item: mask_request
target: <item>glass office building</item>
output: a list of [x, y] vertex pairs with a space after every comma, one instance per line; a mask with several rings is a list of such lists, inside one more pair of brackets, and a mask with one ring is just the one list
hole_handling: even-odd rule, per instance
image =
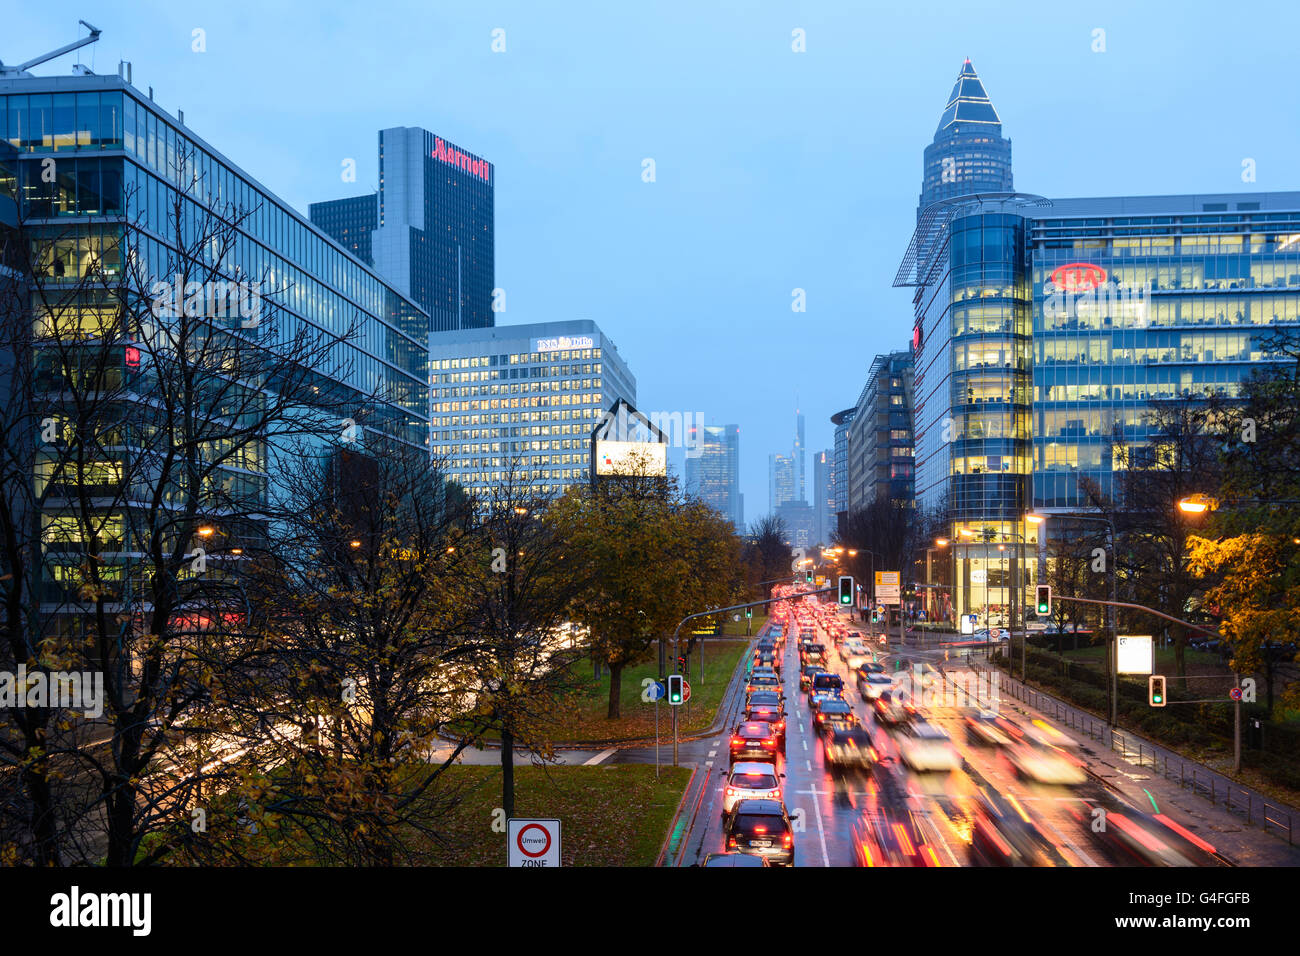
[[732, 523], [738, 533], [744, 530], [743, 506], [739, 478], [739, 426], [734, 424], [719, 426], [690, 426], [691, 437], [687, 447], [697, 449], [699, 453], [692, 457], [689, 452], [685, 460], [685, 490], [707, 504]]
[[309, 218], [311, 222], [363, 262], [373, 267], [372, 235], [378, 224], [378, 195], [373, 193], [367, 195], [309, 204]]
[[[400, 126], [379, 131], [379, 193], [311, 205], [312, 221], [377, 269], [393, 286], [424, 308], [431, 317], [430, 331], [492, 327], [494, 323], [494, 168], [488, 161], [462, 149], [425, 129]], [[373, 217], [372, 234], [362, 239], [356, 232]]]
[[1088, 478], [1106, 495], [1114, 495], [1115, 474], [1127, 465], [1116, 449], [1140, 446], [1151, 437], [1150, 408], [1159, 399], [1234, 396], [1253, 369], [1284, 358], [1264, 351], [1261, 338], [1274, 328], [1300, 325], [1300, 192], [1050, 200], [1019, 194], [951, 200], [926, 209], [894, 283], [915, 291], [917, 504], [946, 513], [955, 566], [953, 602], [958, 613], [975, 613], [990, 622], [1008, 621], [1033, 579], [1037, 530], [1022, 520], [1028, 510], [1065, 513], [1087, 510], [1079, 479]]
[[556, 495], [571, 485], [590, 481], [591, 431], [620, 397], [635, 407], [635, 379], [612, 341], [589, 319], [431, 333], [429, 337], [433, 454], [445, 460], [449, 477], [470, 491], [483, 492], [507, 478], [513, 465], [517, 475], [527, 475], [538, 493]]
[[914, 365], [911, 352], [901, 351], [875, 357], [846, 434], [847, 496], [846, 511], [864, 508], [880, 496], [898, 505], [911, 506], [914, 496], [914, 458], [912, 418]]
[[[61, 77], [8, 76], [0, 80], [0, 135], [9, 145], [7, 161], [0, 161], [0, 193], [13, 200], [40, 253], [34, 269], [49, 296], [89, 275], [110, 289], [129, 267], [139, 275], [168, 279], [179, 257], [212, 255], [208, 265], [226, 282], [262, 276], [277, 311], [277, 342], [291, 340], [295, 329], [309, 327], [341, 337], [313, 371], [336, 414], [340, 405], [356, 410], [357, 431], [349, 436], [403, 443], [424, 456], [428, 448], [427, 314], [181, 122], [164, 111], [121, 76], [81, 74]], [[208, 210], [248, 214], [236, 224], [231, 247], [221, 253], [179, 253], [168, 216], [179, 195], [188, 192], [199, 204], [188, 208], [195, 222]], [[277, 488], [265, 446], [253, 453], [226, 467], [223, 481], [245, 502], [267, 501]], [[126, 347], [109, 381], [137, 381], [147, 401], [149, 373], [140, 367], [140, 350]], [[84, 290], [74, 302], [82, 329], [104, 328], [116, 313], [101, 302], [86, 302]], [[56, 363], [45, 369], [40, 334], [43, 312], [32, 302], [38, 387], [59, 381]], [[127, 521], [121, 519], [108, 533], [127, 562], [133, 549]], [[57, 526], [61, 518], [47, 513], [46, 525]]]

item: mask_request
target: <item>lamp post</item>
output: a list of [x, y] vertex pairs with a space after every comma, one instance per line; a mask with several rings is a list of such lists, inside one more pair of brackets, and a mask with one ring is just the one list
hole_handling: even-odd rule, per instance
[[[1110, 552], [1109, 561], [1111, 604], [1108, 608], [1108, 641], [1107, 664], [1110, 679], [1109, 683], [1110, 693], [1109, 723], [1112, 728], [1117, 725], [1118, 695], [1118, 686], [1117, 663], [1115, 656], [1117, 645], [1117, 620], [1118, 608], [1113, 605], [1117, 600], [1117, 539], [1113, 519], [1108, 514], [1096, 515], [1073, 513], [1058, 513], [1059, 517], [1075, 520], [1088, 521], [1104, 523], [1108, 528]], [[1028, 513], [1025, 517], [1026, 522], [1038, 525], [1046, 522], [1046, 515]]]

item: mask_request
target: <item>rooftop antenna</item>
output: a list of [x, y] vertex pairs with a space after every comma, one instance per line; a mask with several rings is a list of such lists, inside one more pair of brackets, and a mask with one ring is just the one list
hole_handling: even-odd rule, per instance
[[90, 31], [90, 35], [53, 51], [44, 54], [16, 66], [7, 66], [0, 62], [0, 76], [13, 76], [24, 75], [33, 67], [93, 43], [99, 39], [102, 31], [83, 20], [79, 20], [79, 24], [86, 27]]

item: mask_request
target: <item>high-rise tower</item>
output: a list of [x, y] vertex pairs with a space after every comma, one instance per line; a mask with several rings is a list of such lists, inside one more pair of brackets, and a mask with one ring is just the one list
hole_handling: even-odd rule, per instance
[[1002, 135], [1000, 119], [968, 57], [962, 67], [938, 126], [932, 143], [924, 151], [923, 179], [917, 214], [919, 220], [924, 209], [934, 202], [959, 196], [981, 193], [1001, 193], [1013, 191], [1011, 140]]

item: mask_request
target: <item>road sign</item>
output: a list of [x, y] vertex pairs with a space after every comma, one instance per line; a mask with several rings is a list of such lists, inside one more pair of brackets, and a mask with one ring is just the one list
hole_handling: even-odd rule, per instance
[[656, 681], [651, 684], [646, 686], [645, 691], [650, 702], [656, 702], [664, 697], [667, 692], [666, 685], [662, 682]]
[[689, 682], [683, 680], [682, 703], [688, 702], [691, 696], [691, 688]]
[[508, 867], [557, 867], [561, 865], [561, 822], [557, 819], [511, 819], [507, 822]]
[[976, 621], [976, 615], [969, 614], [960, 616], [960, 633], [964, 635], [973, 635]]
[[1120, 635], [1118, 639], [1117, 670], [1120, 674], [1149, 675], [1153, 674], [1153, 644], [1151, 635]]
[[1235, 701], [1240, 701], [1243, 695], [1241, 687], [1234, 687], [1229, 692], [1229, 698]]
[[887, 605], [896, 605], [901, 604], [900, 572], [894, 571], [876, 571], [875, 576], [875, 597], [879, 603]]

